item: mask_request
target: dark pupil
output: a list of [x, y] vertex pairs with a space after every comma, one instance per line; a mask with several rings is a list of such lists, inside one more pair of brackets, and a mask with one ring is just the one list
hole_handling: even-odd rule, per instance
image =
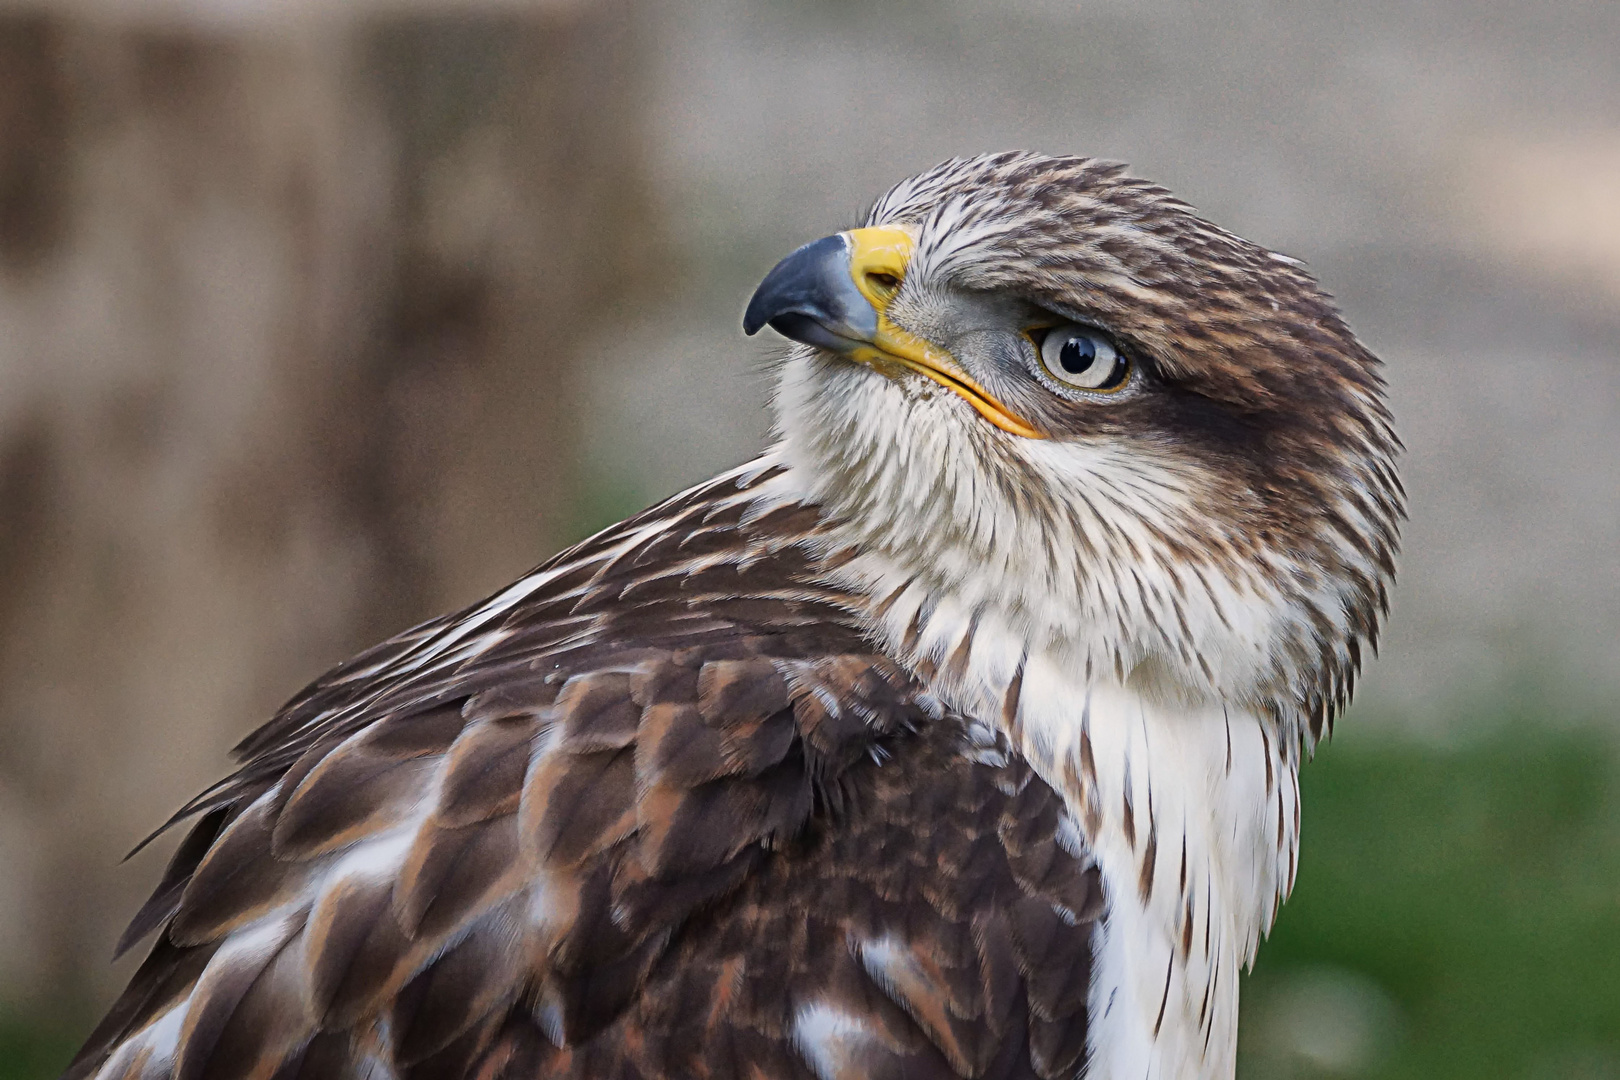
[[1093, 363], [1096, 353], [1095, 343], [1089, 337], [1074, 337], [1065, 342], [1060, 351], [1060, 363], [1064, 371], [1072, 375], [1083, 374]]

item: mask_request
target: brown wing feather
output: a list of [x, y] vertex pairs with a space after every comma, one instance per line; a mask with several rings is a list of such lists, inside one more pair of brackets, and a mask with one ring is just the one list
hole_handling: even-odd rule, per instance
[[1001, 743], [940, 710], [905, 672], [870, 647], [841, 597], [818, 584], [801, 543], [816, 517], [798, 507], [753, 517], [735, 482], [675, 499], [563, 555], [493, 601], [402, 635], [317, 681], [239, 748], [243, 767], [187, 808], [204, 814], [129, 933], [160, 932], [151, 956], [66, 1075], [140, 1078], [551, 1077], [1055, 1076], [1073, 1073], [1084, 1051], [1093, 930], [1101, 907], [1095, 867], [1060, 841], [1061, 801]]

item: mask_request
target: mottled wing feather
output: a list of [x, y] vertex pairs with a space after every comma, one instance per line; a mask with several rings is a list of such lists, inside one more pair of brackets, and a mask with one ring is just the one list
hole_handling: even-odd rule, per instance
[[1062, 802], [998, 739], [945, 711], [864, 639], [843, 598], [818, 584], [802, 543], [816, 516], [797, 506], [759, 515], [748, 489], [761, 475], [723, 480], [624, 523], [563, 555], [487, 603], [406, 633], [319, 680], [240, 746], [242, 768], [187, 808], [201, 815], [123, 943], [159, 931], [147, 962], [68, 1071], [68, 1078], [564, 1077], [1073, 1076], [1084, 1055], [1093, 930], [1103, 906], [1096, 871], [1061, 822]]

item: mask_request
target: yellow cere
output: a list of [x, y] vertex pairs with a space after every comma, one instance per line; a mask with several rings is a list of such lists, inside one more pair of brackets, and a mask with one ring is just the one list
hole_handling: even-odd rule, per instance
[[899, 290], [914, 249], [914, 238], [907, 229], [896, 227], [868, 227], [843, 233], [849, 247], [850, 272], [856, 287], [877, 312], [877, 333], [871, 344], [873, 355], [862, 356], [866, 349], [856, 349], [851, 358], [869, 363], [880, 358], [896, 362], [933, 380], [962, 397], [987, 420], [1004, 431], [1027, 438], [1041, 439], [1046, 437], [979, 386], [946, 351], [914, 335], [891, 321], [885, 311]]
[[914, 241], [910, 231], [896, 227], [870, 227], [848, 231], [844, 235], [849, 247], [851, 273], [856, 287], [881, 315], [903, 279], [914, 249]]

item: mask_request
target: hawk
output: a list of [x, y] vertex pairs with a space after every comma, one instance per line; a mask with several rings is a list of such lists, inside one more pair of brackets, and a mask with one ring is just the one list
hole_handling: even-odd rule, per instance
[[777, 367], [774, 444], [757, 458], [584, 540], [479, 604], [405, 632], [326, 674], [238, 746], [239, 768], [175, 815], [195, 822], [120, 948], [156, 935], [148, 958], [66, 1074], [101, 1080], [676, 1078], [1229, 1078], [1234, 1075], [1239, 976], [1294, 880], [1299, 831], [1298, 767], [1342, 710], [1386, 611], [1404, 499], [1380, 368], [1303, 266], [1201, 220], [1188, 205], [1112, 163], [1017, 152], [951, 160], [895, 185], [856, 227], [799, 248], [768, 273], [746, 309], [745, 331], [770, 325], [794, 342]]

